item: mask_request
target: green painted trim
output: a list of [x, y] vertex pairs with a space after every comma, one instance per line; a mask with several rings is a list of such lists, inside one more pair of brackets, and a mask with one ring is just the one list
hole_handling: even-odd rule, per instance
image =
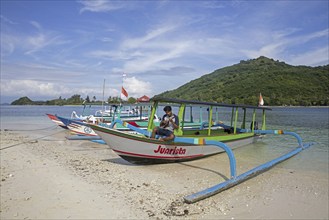
[[155, 113], [156, 115], [156, 111], [158, 107], [158, 102], [154, 102], [153, 105], [153, 106], [150, 117], [149, 118], [147, 130], [150, 131], [152, 131], [155, 126], [154, 122], [153, 124]]
[[[246, 138], [251, 137], [256, 135], [253, 133], [241, 133], [239, 134], [234, 134], [222, 136], [215, 136], [215, 140], [221, 141], [224, 142], [232, 141]], [[207, 137], [206, 139], [208, 139]]]
[[231, 125], [230, 125], [232, 128], [233, 124], [234, 110], [234, 107], [232, 107], [231, 120]]
[[243, 114], [243, 121], [241, 127], [241, 128], [245, 129], [246, 123], [246, 108], [243, 108], [244, 113]]
[[212, 120], [213, 106], [210, 106], [209, 108], [208, 115], [209, 113], [208, 126], [208, 134], [210, 137], [211, 134]]
[[[149, 142], [150, 143], [154, 143], [161, 144], [166, 143], [166, 145], [177, 145], [178, 143], [176, 142], [169, 141], [165, 142], [154, 139], [151, 139], [143, 135], [135, 134], [131, 134], [117, 131], [116, 129], [112, 130], [95, 125], [93, 125], [91, 123], [90, 127], [95, 130], [101, 131], [107, 133], [133, 140]], [[256, 135], [253, 133], [241, 133], [237, 134], [230, 134], [218, 135], [210, 136], [204, 135], [206, 136], [200, 135], [194, 135], [188, 136], [184, 135], [183, 137], [190, 138], [203, 138], [207, 140], [215, 140], [223, 142], [228, 142], [251, 137]], [[189, 145], [191, 144], [186, 144], [180, 143], [178, 144], [181, 145]]]
[[253, 133], [240, 133], [238, 134], [227, 134], [207, 136], [208, 135], [192, 135], [190, 136], [184, 135], [184, 137], [189, 138], [203, 138], [207, 140], [214, 140], [224, 142], [228, 142], [237, 140], [242, 139], [248, 138], [256, 135]]
[[218, 109], [216, 106], [216, 117], [215, 115], [216, 119], [215, 118], [216, 121], [214, 122], [218, 122], [219, 121], [219, 117], [217, 109]]
[[[203, 129], [201, 130], [198, 128], [194, 129], [187, 129], [183, 130], [184, 135], [182, 136], [186, 137], [190, 137], [194, 136], [192, 137], [205, 136], [209, 136], [208, 133], [208, 129]], [[224, 131], [224, 129], [215, 129], [217, 130], [212, 130], [211, 134], [212, 136], [217, 135], [227, 135], [227, 132]]]
[[186, 104], [182, 103], [179, 108], [178, 115], [177, 115], [179, 119], [179, 124], [178, 122], [179, 128], [174, 130], [174, 134], [178, 136], [184, 135], [183, 134], [183, 129], [182, 129], [184, 126], [184, 120], [185, 112]]
[[263, 115], [262, 120], [262, 130], [266, 130], [266, 117], [265, 110], [263, 110], [263, 114], [262, 117]]
[[234, 134], [236, 134], [237, 127], [238, 113], [238, 107], [236, 107], [235, 114], [234, 127]]
[[252, 125], [252, 132], [254, 132], [255, 123], [256, 115], [256, 110], [255, 108], [253, 112]]

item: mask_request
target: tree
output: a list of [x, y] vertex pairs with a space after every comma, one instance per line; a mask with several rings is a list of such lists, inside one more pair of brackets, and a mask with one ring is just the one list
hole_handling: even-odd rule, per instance
[[86, 103], [90, 103], [90, 99], [88, 94], [85, 100], [86, 100]]
[[108, 103], [120, 103], [120, 101], [119, 97], [113, 97], [109, 96], [108, 101]]
[[136, 99], [132, 97], [129, 97], [127, 101], [128, 103], [132, 104], [136, 103]]
[[81, 104], [82, 102], [81, 96], [77, 94], [76, 94], [72, 96], [70, 96], [72, 97], [68, 99], [66, 103], [67, 104]]

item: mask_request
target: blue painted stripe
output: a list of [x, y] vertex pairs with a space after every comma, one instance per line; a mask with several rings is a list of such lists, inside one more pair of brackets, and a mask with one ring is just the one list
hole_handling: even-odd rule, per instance
[[[236, 161], [232, 150], [224, 143], [219, 141], [209, 140], [204, 139], [204, 144], [209, 145], [214, 145], [218, 147], [223, 149], [227, 154], [229, 158], [230, 164], [230, 169], [231, 177], [235, 177], [236, 175]], [[185, 143], [192, 144], [199, 143], [200, 140], [197, 138], [189, 138], [179, 137], [175, 137], [174, 142]]]

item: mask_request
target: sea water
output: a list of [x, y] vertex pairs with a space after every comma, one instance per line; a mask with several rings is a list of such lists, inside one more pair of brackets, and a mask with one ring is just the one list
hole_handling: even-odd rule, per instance
[[[266, 116], [266, 129], [278, 129], [295, 132], [300, 135], [304, 142], [314, 142], [314, 145], [296, 156], [292, 160], [288, 160], [289, 167], [294, 169], [311, 170], [322, 172], [327, 175], [329, 162], [328, 163], [329, 135], [329, 107], [274, 107], [271, 111], [267, 111]], [[70, 117], [72, 112], [75, 111], [79, 114], [89, 115], [102, 108], [102, 106], [22, 106], [0, 105], [0, 126], [1, 130], [6, 129], [10, 130], [25, 131], [45, 132], [45, 130], [57, 126], [47, 117], [46, 113], [55, 114], [65, 117]], [[260, 163], [265, 162], [288, 152], [298, 146], [296, 138], [284, 135], [266, 135], [262, 140], [245, 148], [238, 149], [239, 155], [251, 160], [259, 161]], [[214, 114], [214, 118], [217, 117], [221, 122], [230, 123], [229, 118], [231, 111], [224, 109], [219, 109]], [[207, 118], [207, 110], [203, 111], [201, 115], [199, 110], [194, 110], [194, 118], [197, 122], [201, 118]], [[163, 113], [161, 109], [156, 113], [161, 117]], [[261, 114], [255, 119], [261, 123]], [[177, 114], [177, 108], [173, 108], [173, 112]], [[185, 119], [186, 120], [190, 117], [187, 112]], [[239, 112], [240, 118], [243, 114], [243, 111]], [[247, 116], [247, 121], [250, 120], [251, 116]]]

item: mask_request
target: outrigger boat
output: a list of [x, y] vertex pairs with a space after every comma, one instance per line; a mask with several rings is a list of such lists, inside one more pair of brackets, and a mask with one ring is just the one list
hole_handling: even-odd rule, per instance
[[[232, 149], [255, 142], [261, 135], [254, 133], [256, 123], [255, 119], [256, 115], [256, 110], [261, 110], [263, 113], [263, 129], [265, 129], [265, 110], [270, 110], [270, 108], [244, 105], [231, 105], [206, 102], [169, 99], [153, 99], [154, 102], [147, 130], [142, 130], [120, 120], [116, 120], [111, 125], [112, 127], [118, 124], [139, 132], [139, 134], [133, 135], [122, 132], [118, 130], [95, 125], [90, 125], [92, 128], [110, 147], [114, 151], [121, 157], [126, 160], [135, 163], [151, 163], [178, 162], [201, 158], [222, 152], [224, 151], [216, 146], [203, 144], [205, 140], [218, 141], [225, 143]], [[175, 131], [175, 138], [173, 141], [165, 142], [155, 139], [150, 139], [150, 134], [155, 126], [152, 116], [157, 112], [159, 104], [166, 105], [175, 105], [179, 104], [178, 110], [179, 124], [179, 129]], [[193, 107], [198, 108], [202, 107], [208, 109], [208, 121], [199, 124], [199, 128], [186, 128], [185, 119], [187, 108]], [[217, 121], [213, 115], [215, 114], [214, 109], [218, 107], [228, 107], [232, 108], [232, 114], [231, 125], [226, 125]], [[247, 108], [253, 110], [252, 130], [249, 132], [241, 132], [241, 129], [246, 129], [246, 112]], [[238, 111], [239, 107], [243, 109], [244, 113], [243, 123], [241, 128], [237, 127]], [[196, 141], [191, 144], [187, 144], [185, 139]]]
[[[229, 158], [230, 168], [230, 179], [224, 182], [194, 194], [184, 197], [185, 202], [192, 203], [211, 196], [238, 184], [256, 175], [293, 156], [312, 145], [314, 143], [303, 143], [301, 138], [297, 133], [280, 130], [266, 130], [266, 111], [272, 109], [262, 106], [240, 105], [215, 103], [196, 101], [192, 101], [164, 98], [155, 98], [153, 101], [153, 106], [147, 130], [140, 129], [118, 119], [111, 123], [112, 127], [118, 123], [139, 133], [140, 134], [130, 134], [111, 128], [107, 128], [91, 124], [91, 128], [109, 145], [112, 150], [125, 160], [135, 163], [153, 163], [176, 162], [198, 159], [204, 157], [224, 152], [226, 152]], [[236, 161], [232, 149], [252, 143], [266, 134], [285, 135], [292, 135], [298, 140], [298, 146], [295, 150], [246, 172], [238, 176], [236, 169]], [[165, 142], [158, 139], [160, 137], [151, 138], [151, 133], [154, 126], [152, 115], [156, 113], [159, 103], [172, 104], [179, 104], [178, 114], [179, 120], [179, 129], [175, 131], [175, 136], [174, 140]], [[197, 129], [184, 129], [185, 108], [192, 105], [197, 106], [205, 106], [208, 110], [208, 123], [204, 123]], [[216, 108], [231, 108], [231, 117], [229, 125], [221, 122], [214, 122], [213, 117], [213, 110]], [[261, 126], [259, 129], [256, 119], [256, 113], [261, 111]], [[247, 110], [252, 110], [252, 115], [248, 118], [251, 122], [250, 128], [247, 128]], [[238, 127], [239, 110], [242, 110], [242, 125]]]
[[56, 116], [58, 115], [48, 114], [47, 112], [46, 116], [47, 115], [49, 119], [59, 126], [65, 129], [68, 129], [66, 125]]
[[[73, 133], [77, 134], [82, 139], [89, 139], [81, 136], [89, 136], [93, 139], [98, 136], [86, 123], [98, 124], [105, 127], [109, 127], [112, 121], [118, 118], [123, 121], [127, 121], [131, 124], [138, 127], [142, 127], [146, 128], [148, 123], [148, 119], [150, 114], [150, 107], [149, 103], [143, 103], [141, 104], [135, 104], [133, 107], [129, 105], [111, 105], [111, 114], [104, 114], [100, 111], [96, 111], [95, 115], [77, 115], [76, 111], [72, 111], [71, 118], [48, 114], [47, 115], [52, 121], [61, 127], [68, 129]], [[129, 129], [119, 124], [118, 123], [115, 127], [121, 130], [129, 130]], [[154, 116], [154, 121], [160, 121], [156, 114]], [[128, 106], [128, 109], [134, 109], [133, 110], [126, 111]], [[74, 139], [80, 139], [75, 137]], [[85, 105], [84, 108], [85, 111]]]
[[[59, 116], [56, 116], [70, 131], [79, 135], [90, 136], [99, 136], [90, 128], [89, 124], [96, 124], [105, 127], [110, 127], [111, 123], [111, 121], [115, 120], [113, 115], [113, 119], [106, 122], [103, 122], [102, 117], [97, 120], [87, 121], [79, 119], [72, 119]], [[129, 117], [123, 117], [119, 119], [126, 122], [127, 122], [137, 127], [143, 128], [146, 129], [147, 127], [147, 123], [148, 117], [146, 116], [140, 117], [136, 116], [133, 116]], [[122, 131], [129, 131], [130, 129], [126, 127], [119, 124], [118, 123], [115, 127], [115, 128]], [[158, 117], [154, 120], [159, 121]]]
[[[124, 113], [123, 115], [121, 106], [116, 106], [113, 111], [111, 117], [108, 114], [106, 117], [100, 116], [94, 116], [94, 115], [79, 117], [74, 116], [70, 118], [63, 117], [56, 115], [47, 114], [50, 119], [58, 125], [69, 130], [79, 136], [74, 136], [67, 138], [76, 140], [81, 139], [85, 140], [92, 139], [101, 139], [90, 127], [88, 124], [96, 124], [103, 127], [110, 127], [113, 120], [119, 119], [141, 129], [147, 129], [148, 125], [148, 121], [150, 114], [149, 109], [145, 109], [145, 103], [141, 104], [135, 104], [136, 108], [135, 112], [128, 115]], [[127, 131], [130, 133], [136, 133], [135, 131], [131, 132], [131, 129], [118, 123], [112, 126], [121, 131]], [[189, 128], [196, 127], [200, 126], [200, 123], [195, 123], [191, 121], [187, 121], [184, 123], [185, 128]], [[153, 123], [158, 126], [161, 120], [155, 113], [153, 116]], [[142, 107], [144, 107], [144, 111], [142, 111]], [[89, 138], [83, 136], [89, 136]]]

